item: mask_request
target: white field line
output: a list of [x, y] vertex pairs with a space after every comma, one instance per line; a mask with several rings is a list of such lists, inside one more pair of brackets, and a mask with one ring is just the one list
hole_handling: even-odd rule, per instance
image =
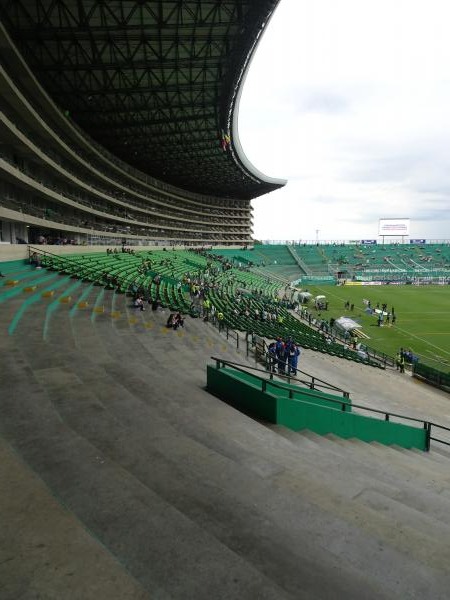
[[410, 332], [404, 330], [400, 328], [396, 327], [396, 330], [401, 332], [402, 333], [406, 336], [415, 338], [432, 347], [441, 352], [450, 356], [450, 352], [445, 350], [423, 338]]

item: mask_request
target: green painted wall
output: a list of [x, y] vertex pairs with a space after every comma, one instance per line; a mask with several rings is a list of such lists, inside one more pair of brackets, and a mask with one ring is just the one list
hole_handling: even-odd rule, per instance
[[277, 399], [274, 395], [267, 393], [261, 392], [261, 383], [257, 386], [248, 381], [233, 377], [228, 370], [222, 368], [218, 369], [208, 364], [207, 369], [207, 388], [208, 390], [239, 410], [259, 417], [269, 422], [276, 423], [277, 415]]
[[[279, 387], [280, 382], [266, 380], [266, 392], [274, 395], [279, 398], [289, 398], [291, 393], [293, 400], [302, 400], [306, 401], [333, 409], [342, 410], [342, 402], [347, 405], [346, 410], [351, 411], [351, 402], [349, 398], [345, 398], [334, 394], [325, 393], [319, 390], [310, 390], [304, 387], [300, 387], [299, 385], [283, 383], [283, 388]], [[249, 385], [255, 386], [259, 391], [261, 388], [261, 378], [259, 375], [240, 371], [230, 368], [225, 368], [225, 372], [232, 378], [245, 382]]]
[[351, 404], [345, 404], [345, 411], [342, 410], [342, 404], [335, 404], [320, 396], [312, 397], [296, 390], [294, 400], [288, 397], [289, 391], [278, 389], [271, 381], [265, 380], [266, 391], [262, 390], [262, 380], [258, 377], [229, 368], [218, 368], [208, 364], [207, 371], [207, 389], [239, 410], [270, 422], [280, 424], [296, 431], [307, 429], [319, 434], [333, 433], [343, 438], [356, 438], [366, 442], [375, 441], [386, 445], [394, 444], [406, 448], [415, 448], [426, 450], [427, 434], [424, 428], [387, 421], [351, 412]]
[[308, 402], [288, 400], [284, 398], [280, 398], [277, 404], [277, 418], [276, 422], [296, 431], [307, 429], [319, 434], [333, 433], [343, 438], [356, 438], [366, 442], [376, 441], [380, 443], [389, 445], [394, 444], [406, 448], [416, 448], [426, 450], [426, 431], [421, 428], [387, 421], [354, 413], [332, 410]]

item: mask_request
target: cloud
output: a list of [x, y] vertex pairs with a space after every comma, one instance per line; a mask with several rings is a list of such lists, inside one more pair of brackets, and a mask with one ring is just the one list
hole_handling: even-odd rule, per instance
[[432, 208], [428, 207], [423, 210], [416, 210], [414, 214], [414, 219], [418, 221], [425, 222], [434, 222], [438, 221], [449, 222], [450, 220], [449, 210], [448, 207], [436, 208]]
[[408, 6], [408, 16], [405, 20], [404, 3], [381, 0], [374, 6], [355, 0], [322, 0], [312, 3], [305, 0], [283, 0], [266, 30], [251, 66], [241, 101], [239, 132], [246, 155], [263, 173], [288, 178], [288, 186], [255, 202], [255, 234], [263, 239], [314, 239], [318, 229], [321, 239], [359, 239], [377, 237], [378, 218], [408, 216], [412, 219], [413, 237], [448, 238], [450, 205], [450, 120], [448, 116], [450, 101], [450, 81], [447, 76], [450, 59], [450, 41], [446, 29], [450, 8], [440, 0], [417, 0]]
[[298, 90], [294, 89], [290, 91], [295, 99], [296, 109], [296, 113], [319, 113], [332, 116], [349, 112], [351, 109], [351, 97], [345, 97], [345, 95], [336, 93], [332, 88], [328, 89], [325, 87], [317, 87], [315, 88], [302, 88]]
[[366, 157], [361, 160], [356, 159], [341, 175], [344, 180], [369, 183], [376, 182], [399, 182], [404, 181], [414, 175], [421, 164], [421, 157], [416, 153], [409, 154], [404, 148], [402, 154], [377, 158]]

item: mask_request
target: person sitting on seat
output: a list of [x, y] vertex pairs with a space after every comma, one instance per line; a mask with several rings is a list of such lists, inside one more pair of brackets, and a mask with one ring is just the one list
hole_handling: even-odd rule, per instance
[[173, 329], [177, 331], [178, 327], [183, 327], [184, 325], [184, 321], [180, 313], [179, 312], [174, 315], [173, 325]]
[[142, 297], [141, 296], [137, 296], [134, 302], [134, 306], [142, 311], [146, 310], [145, 309], [144, 306], [144, 302]]

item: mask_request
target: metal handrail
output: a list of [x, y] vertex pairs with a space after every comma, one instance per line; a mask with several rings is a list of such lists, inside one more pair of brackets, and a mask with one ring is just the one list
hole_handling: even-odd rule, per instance
[[446, 431], [450, 432], [450, 427], [443, 426], [433, 422], [429, 422], [430, 433], [429, 434], [429, 439], [443, 444], [449, 446], [450, 446], [450, 441], [442, 440], [444, 439], [437, 438], [431, 435], [432, 433], [432, 429], [433, 427], [445, 430]]
[[[226, 327], [225, 325], [227, 341], [231, 335], [231, 337], [236, 340], [236, 347], [238, 350], [239, 346], [239, 334], [236, 330], [230, 329], [227, 325]], [[234, 338], [233, 338], [233, 334], [234, 334]]]
[[[372, 412], [384, 415], [386, 421], [390, 421], [390, 417], [396, 417], [425, 424], [430, 422], [421, 419], [410, 417], [396, 413], [389, 412], [362, 405], [352, 403], [352, 408], [360, 408]], [[237, 371], [246, 372], [247, 368], [257, 371], [267, 373], [261, 369], [258, 369], [250, 366], [244, 365], [216, 357], [210, 357], [218, 363], [226, 364], [234, 367]], [[283, 383], [275, 382], [272, 385], [281, 389], [289, 390], [291, 388], [286, 388]], [[329, 399], [329, 401], [341, 405], [346, 403], [339, 400]], [[267, 381], [260, 377], [256, 376], [263, 382]]]
[[[260, 372], [265, 374], [267, 371], [253, 367], [245, 365], [241, 365], [232, 361], [221, 359], [211, 356], [211, 360], [212, 359], [219, 363], [230, 365], [238, 371], [243, 372], [247, 372], [246, 369], [251, 369], [254, 371]], [[286, 389], [290, 394], [288, 396], [292, 398], [295, 391], [282, 385], [277, 382], [273, 382], [273, 379], [271, 379], [271, 384], [281, 389]], [[263, 385], [263, 391], [265, 391], [265, 385], [268, 381], [260, 377], [258, 377]], [[302, 393], [311, 396], [315, 395], [303, 390]], [[331, 401], [341, 404], [341, 401]], [[240, 368], [242, 366], [245, 368]]]
[[[331, 384], [322, 379], [312, 375], [297, 368], [296, 371], [311, 378], [310, 382], [301, 379], [295, 376], [277, 373], [278, 377], [286, 378], [289, 380], [292, 378], [306, 385], [311, 389], [316, 389], [316, 387], [319, 387], [338, 392], [342, 393], [343, 396], [349, 398], [349, 392]], [[270, 364], [270, 360], [273, 358], [267, 353], [265, 356], [266, 360], [266, 364]], [[274, 373], [269, 373], [271, 379], [273, 379]], [[317, 386], [317, 381], [319, 383]]]
[[[395, 364], [395, 360], [392, 356], [388, 355], [369, 346], [362, 341], [361, 343], [365, 352], [367, 353], [369, 359], [377, 361], [386, 367], [386, 365], [393, 367]], [[333, 337], [341, 343], [344, 344], [348, 343], [348, 341], [345, 337], [335, 330], [332, 331]], [[301, 314], [293, 311], [299, 320], [305, 320]], [[314, 327], [311, 325], [308, 326], [315, 331], [319, 327]]]
[[227, 341], [230, 337], [236, 341], [236, 348], [239, 349], [240, 345], [240, 339], [238, 331], [230, 328], [222, 321], [222, 327], [219, 326], [219, 321], [216, 316], [215, 316], [208, 319], [208, 322], [212, 324], [212, 326], [216, 328], [220, 331], [225, 331]]
[[[318, 385], [320, 387], [339, 392], [345, 397], [349, 397], [349, 392], [315, 376], [313, 376], [306, 372], [296, 367], [296, 371], [310, 378], [310, 382], [303, 381], [295, 376], [279, 374], [276, 374], [281, 377], [287, 377], [288, 381], [292, 378], [306, 385], [311, 389], [315, 389], [315, 381], [325, 385]], [[266, 367], [266, 370], [269, 370], [272, 358], [273, 358], [268, 352], [268, 346], [264, 338], [261, 338], [263, 342], [263, 352], [260, 356], [265, 358], [264, 363]], [[253, 338], [254, 334], [251, 332], [246, 332], [247, 346], [247, 357], [249, 354], [248, 350], [249, 344], [249, 337]], [[273, 379], [273, 372], [270, 373], [270, 378]]]
[[[400, 419], [412, 422], [421, 423], [424, 430], [426, 430], [426, 451], [430, 451], [430, 442], [433, 441], [450, 446], [450, 442], [431, 435], [433, 427], [445, 430], [450, 432], [450, 428], [430, 421], [396, 413], [384, 411], [363, 405], [351, 403], [351, 408], [358, 408], [372, 413], [384, 415], [384, 421], [390, 421], [391, 417]], [[211, 359], [216, 361], [217, 367], [228, 365], [241, 372], [248, 372], [248, 369], [266, 374], [266, 371], [257, 368], [212, 356]], [[292, 388], [287, 388], [285, 384], [271, 380], [270, 384], [275, 387], [289, 391], [289, 398], [293, 398]], [[327, 398], [327, 401], [340, 405], [342, 413], [347, 410], [347, 403], [343, 401]], [[261, 387], [262, 391], [266, 391], [267, 380], [257, 375], [254, 376], [261, 381]], [[308, 392], [302, 391], [303, 394], [310, 395]]]
[[[69, 261], [72, 265], [73, 263], [68, 256], [63, 256], [52, 253], [45, 250], [28, 245], [29, 256], [31, 255], [31, 251], [33, 251], [54, 257], [59, 260], [65, 261]], [[115, 279], [118, 285], [124, 285], [128, 277], [120, 275], [115, 275]], [[128, 292], [130, 291], [130, 287], [134, 284], [130, 283], [128, 287]], [[86, 271], [82, 272], [81, 277], [85, 276]], [[162, 277], [162, 282], [166, 279], [163, 275]], [[161, 299], [158, 294], [158, 301], [161, 301]], [[107, 280], [103, 284], [108, 285]]]
[[[73, 265], [73, 261], [69, 260], [72, 258], [70, 256], [66, 256], [55, 254], [46, 250], [45, 250], [28, 245], [28, 249], [29, 255], [30, 257], [32, 251], [46, 255], [48, 255], [62, 261], [62, 262], [67, 261]], [[119, 283], [123, 283], [123, 282], [126, 278], [122, 276], [117, 275], [116, 278]]]
[[69, 258], [70, 257], [66, 256], [55, 254], [46, 250], [40, 249], [42, 248], [37, 248], [28, 244], [27, 246], [29, 255], [30, 257], [32, 251], [46, 255], [47, 254], [56, 258], [65, 260]]

